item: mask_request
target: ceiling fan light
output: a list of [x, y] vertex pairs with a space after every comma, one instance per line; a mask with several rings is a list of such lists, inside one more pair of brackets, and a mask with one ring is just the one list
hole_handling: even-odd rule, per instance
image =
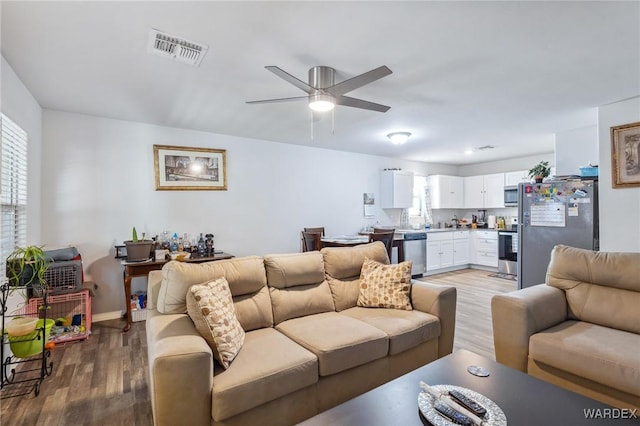
[[409, 132], [394, 132], [387, 135], [387, 136], [393, 144], [397, 145], [404, 144], [408, 139], [411, 135], [411, 133]]
[[332, 96], [323, 94], [316, 94], [310, 96], [309, 102], [309, 106], [313, 111], [320, 112], [324, 112], [332, 110], [335, 106], [334, 100]]

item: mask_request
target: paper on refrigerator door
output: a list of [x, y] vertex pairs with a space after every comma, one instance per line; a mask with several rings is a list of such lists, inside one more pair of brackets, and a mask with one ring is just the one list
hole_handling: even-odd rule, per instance
[[566, 227], [566, 205], [562, 203], [542, 203], [540, 204], [531, 205], [530, 218], [531, 216], [531, 226], [550, 227]]

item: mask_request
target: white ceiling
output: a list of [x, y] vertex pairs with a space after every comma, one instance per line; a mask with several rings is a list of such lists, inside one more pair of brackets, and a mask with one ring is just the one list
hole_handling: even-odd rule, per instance
[[[19, 2], [1, 1], [1, 52], [41, 105], [46, 108], [273, 141], [432, 162], [466, 164], [552, 152], [554, 133], [596, 124], [596, 106], [640, 95], [640, 2], [364, 2]], [[392, 106], [386, 114], [338, 106], [335, 111], [335, 134], [331, 134], [331, 116], [314, 123], [314, 140], [310, 139], [310, 112], [304, 101], [249, 106], [244, 101], [304, 95], [301, 91], [263, 68], [274, 64], [306, 82], [309, 67], [323, 65], [336, 68], [338, 82], [385, 64], [394, 74], [352, 92], [348, 95]], [[146, 53], [148, 37], [151, 27], [210, 46], [200, 67], [192, 67]], [[414, 134], [404, 146], [392, 146], [384, 136], [391, 131], [408, 131]], [[493, 150], [464, 155], [463, 150], [493, 144]]]

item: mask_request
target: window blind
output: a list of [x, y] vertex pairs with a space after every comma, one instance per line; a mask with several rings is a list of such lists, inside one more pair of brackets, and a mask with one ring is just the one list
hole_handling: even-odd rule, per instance
[[27, 133], [4, 114], [0, 114], [1, 132], [0, 157], [0, 275], [0, 282], [6, 282], [6, 257], [18, 246], [25, 247], [27, 227], [26, 221], [27, 213]]

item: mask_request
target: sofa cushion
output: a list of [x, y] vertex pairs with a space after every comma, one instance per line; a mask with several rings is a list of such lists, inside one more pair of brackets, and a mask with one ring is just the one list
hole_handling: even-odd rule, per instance
[[315, 354], [318, 358], [320, 376], [328, 376], [355, 367], [386, 356], [388, 352], [388, 337], [383, 331], [356, 319], [333, 312], [327, 312], [288, 320], [277, 325], [276, 329], [280, 331]]
[[529, 347], [529, 356], [534, 360], [587, 379], [640, 397], [640, 335], [585, 322], [570, 320], [531, 336]]
[[237, 296], [259, 292], [266, 284], [266, 275], [262, 258], [255, 256], [196, 264], [174, 261], [169, 262], [162, 267], [163, 278], [157, 301], [157, 308], [160, 313], [187, 313], [186, 296], [188, 288], [195, 284], [199, 284], [222, 277], [226, 277], [232, 296]]
[[433, 315], [415, 310], [410, 311], [386, 309], [374, 309], [359, 307], [355, 307], [343, 311], [339, 314], [354, 318], [367, 323], [381, 330], [387, 334], [389, 338], [389, 354], [394, 355], [400, 353], [417, 346], [422, 343], [439, 337], [441, 332], [439, 319]]
[[363, 264], [360, 279], [360, 290], [357, 305], [362, 307], [377, 308], [384, 308], [406, 310], [412, 310], [411, 302], [409, 297], [411, 286], [411, 275], [412, 261], [406, 261], [396, 265], [391, 265], [385, 264], [366, 258]]
[[205, 339], [212, 349], [214, 356], [223, 367], [227, 369], [240, 350], [244, 341], [245, 333], [236, 317], [234, 305], [226, 278], [222, 277], [207, 283], [192, 285], [187, 294], [187, 306], [188, 312], [198, 331]]
[[331, 277], [327, 274], [327, 281], [329, 285], [334, 303], [336, 311], [340, 312], [341, 311], [350, 308], [355, 307], [360, 293], [360, 277], [353, 277], [342, 280]]
[[271, 297], [275, 325], [292, 318], [335, 310], [331, 292], [325, 278], [322, 256], [319, 252], [307, 252], [294, 254], [272, 255], [265, 256], [265, 265]]
[[233, 297], [237, 318], [245, 331], [249, 331], [260, 328], [273, 327], [273, 314], [269, 289], [265, 286], [257, 292]]
[[272, 328], [266, 328], [247, 332], [242, 350], [227, 370], [217, 367], [213, 377], [212, 414], [214, 420], [220, 421], [295, 391], [314, 384], [318, 379], [318, 362], [316, 356], [281, 333]]
[[334, 305], [330, 289], [326, 281], [321, 282], [323, 283], [305, 286], [299, 286], [291, 290], [283, 290], [275, 288], [270, 288], [274, 320], [275, 324], [278, 324], [289, 319], [318, 313], [334, 311]]
[[342, 280], [348, 278], [359, 277], [365, 257], [382, 263], [389, 264], [390, 262], [385, 245], [381, 242], [377, 241], [372, 243], [359, 245], [352, 247], [326, 247], [321, 250], [324, 261], [324, 267], [326, 274], [333, 278]]
[[640, 270], [640, 253], [597, 252], [560, 245], [554, 248], [547, 272], [546, 281], [548, 285], [565, 290], [570, 318], [640, 334]]
[[325, 279], [325, 274], [322, 254], [316, 251], [311, 252], [287, 254], [268, 255], [264, 257], [264, 262], [269, 286], [280, 289], [322, 283]]

